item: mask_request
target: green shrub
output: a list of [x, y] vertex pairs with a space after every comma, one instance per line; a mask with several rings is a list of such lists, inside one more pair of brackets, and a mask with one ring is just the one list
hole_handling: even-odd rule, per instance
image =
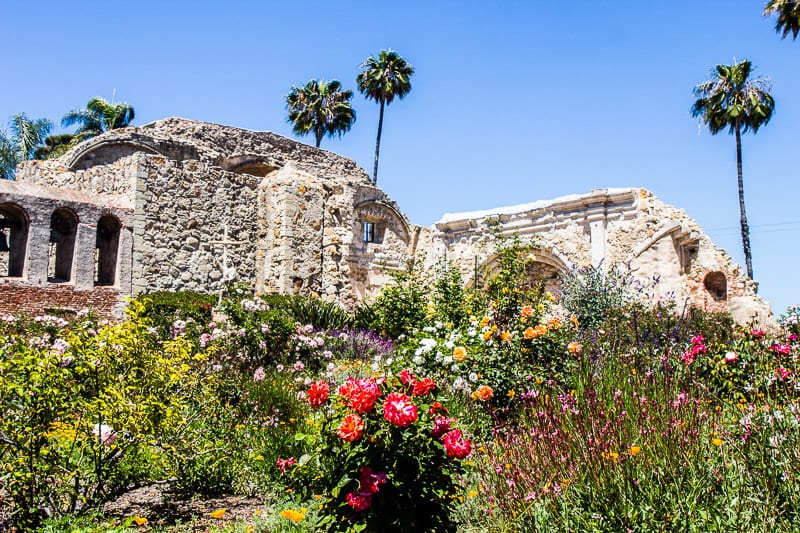
[[605, 320], [607, 313], [613, 310], [623, 308], [635, 299], [635, 291], [632, 278], [628, 272], [612, 265], [607, 270], [600, 267], [591, 267], [575, 269], [562, 277], [562, 292], [561, 303], [567, 312], [577, 317], [580, 327], [587, 330], [595, 328]]

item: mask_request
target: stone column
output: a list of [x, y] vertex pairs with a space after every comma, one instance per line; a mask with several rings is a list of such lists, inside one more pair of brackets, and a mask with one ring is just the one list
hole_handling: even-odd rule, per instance
[[607, 223], [605, 213], [597, 213], [586, 216], [589, 223], [590, 231], [591, 255], [592, 266], [596, 268], [602, 265], [602, 269], [605, 271], [607, 267], [606, 261], [607, 241], [606, 227]]

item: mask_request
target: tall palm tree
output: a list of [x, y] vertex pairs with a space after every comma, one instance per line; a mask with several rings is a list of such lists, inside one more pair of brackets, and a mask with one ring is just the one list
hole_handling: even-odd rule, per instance
[[800, 1], [796, 0], [769, 0], [764, 9], [764, 15], [767, 16], [777, 14], [777, 18], [775, 26], [776, 32], [784, 34], [781, 36], [785, 39], [791, 31], [795, 40], [800, 32]]
[[741, 133], [756, 132], [771, 119], [775, 105], [773, 97], [769, 93], [772, 85], [767, 78], [761, 77], [750, 78], [753, 66], [748, 59], [731, 65], [718, 65], [711, 72], [709, 79], [694, 88], [694, 93], [697, 98], [691, 109], [692, 117], [699, 117], [713, 136], [726, 128], [730, 134], [735, 134], [740, 218], [743, 246], [748, 276], [753, 280], [753, 273], [749, 231], [745, 208], [742, 171]]
[[362, 70], [357, 77], [358, 90], [369, 99], [376, 101], [380, 104], [379, 120], [376, 143], [373, 176], [373, 183], [377, 183], [377, 178], [380, 143], [384, 113], [384, 107], [392, 102], [396, 97], [402, 99], [411, 89], [410, 79], [414, 72], [414, 68], [393, 50], [382, 50], [377, 58], [370, 56], [361, 65]]
[[11, 118], [9, 122], [10, 134], [0, 131], [0, 176], [6, 179], [14, 179], [16, 168], [22, 161], [33, 159], [37, 147], [42, 144], [52, 127], [51, 121], [44, 119], [31, 120], [23, 113], [18, 113]]
[[337, 80], [326, 81], [322, 80], [311, 80], [303, 87], [293, 86], [291, 92], [286, 96], [287, 108], [289, 112], [288, 120], [293, 123], [293, 131], [302, 136], [312, 131], [315, 137], [316, 147], [320, 147], [322, 138], [326, 135], [330, 137], [336, 135], [340, 137], [345, 132], [349, 131], [355, 121], [355, 114], [350, 101], [353, 96], [353, 92], [349, 90], [341, 90], [341, 83]]
[[79, 109], [71, 111], [64, 115], [61, 122], [62, 127], [69, 127], [77, 124], [79, 127], [75, 134], [80, 141], [93, 137], [110, 130], [129, 126], [135, 115], [133, 107], [126, 103], [118, 103], [110, 102], [100, 97], [96, 97], [89, 100], [85, 109]]

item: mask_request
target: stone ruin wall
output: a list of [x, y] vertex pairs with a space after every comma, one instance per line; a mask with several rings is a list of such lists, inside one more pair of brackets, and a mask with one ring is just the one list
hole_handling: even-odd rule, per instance
[[715, 246], [697, 223], [682, 210], [665, 204], [644, 189], [596, 190], [586, 195], [566, 197], [518, 211], [453, 215], [434, 225], [427, 254], [422, 260], [426, 270], [431, 271], [438, 261], [447, 260], [459, 268], [465, 280], [473, 281], [475, 273], [493, 270], [499, 239], [518, 237], [523, 245], [533, 243], [537, 247], [531, 255], [540, 273], [554, 274], [545, 282], [549, 290], [557, 291], [559, 283], [555, 277], [573, 267], [594, 266], [604, 268], [614, 265], [625, 267], [651, 291], [653, 298], [672, 298], [678, 303], [713, 311], [730, 311], [737, 323], [745, 324], [754, 319], [768, 327], [774, 323], [769, 305], [756, 295], [757, 283], [748, 279], [725, 251]]
[[[162, 290], [193, 290], [218, 293], [230, 280], [254, 283], [257, 291], [315, 295], [350, 306], [377, 293], [411, 259], [430, 273], [442, 259], [455, 264], [469, 282], [476, 272], [495, 267], [498, 236], [536, 243], [533, 259], [552, 290], [558, 290], [558, 276], [573, 266], [624, 264], [640, 279], [660, 278], [655, 292], [710, 310], [730, 310], [741, 324], [754, 315], [767, 322], [771, 310], [755, 293], [757, 284], [747, 279], [724, 251], [715, 247], [696, 222], [680, 210], [662, 203], [647, 191], [636, 189], [608, 189], [510, 208], [450, 216], [429, 228], [416, 227], [353, 161], [276, 135], [174, 118], [139, 127], [113, 131], [87, 141], [57, 160], [25, 162], [18, 171], [18, 182], [0, 184], [0, 205], [17, 192], [21, 204], [33, 207], [31, 250], [23, 278], [0, 278], [6, 301], [21, 307], [25, 292], [38, 287], [42, 296], [29, 299], [74, 309], [82, 301], [119, 312], [120, 295]], [[80, 219], [75, 280], [55, 285], [46, 281], [47, 258], [37, 250], [53, 209], [70, 204]], [[124, 236], [120, 244], [121, 275], [113, 287], [93, 286], [92, 243], [98, 214], [111, 211], [121, 222]]]
[[261, 239], [259, 200], [259, 185], [261, 178], [229, 172], [197, 161], [171, 161], [161, 156], [136, 154], [139, 159], [135, 206], [133, 294], [165, 290], [173, 291], [186, 290], [205, 292], [219, 292], [227, 281], [255, 279], [256, 267], [255, 243]]

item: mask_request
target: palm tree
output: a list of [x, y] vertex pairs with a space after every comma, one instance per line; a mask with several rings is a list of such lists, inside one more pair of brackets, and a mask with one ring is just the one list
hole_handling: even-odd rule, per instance
[[355, 121], [355, 113], [350, 102], [353, 96], [353, 92], [349, 90], [341, 90], [341, 83], [337, 80], [326, 81], [322, 80], [311, 80], [303, 87], [293, 86], [291, 92], [286, 96], [287, 108], [289, 112], [288, 120], [293, 123], [293, 131], [302, 136], [312, 131], [315, 137], [316, 147], [320, 147], [322, 138], [326, 135], [330, 137], [336, 135], [340, 137], [345, 132], [349, 131]]
[[110, 130], [129, 126], [135, 115], [133, 107], [126, 103], [118, 103], [110, 102], [100, 97], [96, 97], [89, 100], [85, 109], [79, 109], [68, 112], [62, 119], [61, 123], [62, 127], [69, 127], [76, 124], [80, 126], [75, 133], [80, 141], [93, 137]]
[[800, 32], [800, 1], [796, 0], [769, 0], [764, 9], [764, 15], [769, 16], [776, 13], [778, 17], [776, 21], [775, 28], [776, 32], [784, 34], [781, 36], [785, 39], [791, 31], [795, 40]]
[[31, 120], [23, 113], [18, 113], [11, 118], [9, 122], [10, 134], [0, 131], [0, 176], [9, 180], [14, 179], [17, 165], [24, 161], [32, 159], [37, 148], [44, 140], [52, 128], [51, 122], [46, 119]]
[[731, 65], [718, 65], [711, 72], [709, 79], [694, 88], [694, 93], [697, 98], [691, 109], [692, 117], [699, 117], [713, 135], [727, 128], [729, 133], [735, 135], [740, 218], [743, 246], [748, 276], [753, 280], [753, 273], [749, 231], [745, 208], [742, 172], [741, 134], [752, 130], [755, 134], [760, 127], [769, 121], [774, 110], [774, 99], [769, 93], [772, 85], [767, 78], [761, 77], [750, 78], [752, 64], [748, 59]]
[[414, 74], [414, 68], [393, 50], [385, 50], [380, 52], [377, 58], [370, 56], [361, 65], [362, 70], [357, 77], [358, 90], [369, 99], [376, 101], [380, 104], [379, 120], [376, 143], [373, 176], [373, 183], [377, 183], [377, 177], [380, 143], [384, 113], [384, 107], [392, 102], [395, 97], [401, 99], [411, 91], [410, 77]]

